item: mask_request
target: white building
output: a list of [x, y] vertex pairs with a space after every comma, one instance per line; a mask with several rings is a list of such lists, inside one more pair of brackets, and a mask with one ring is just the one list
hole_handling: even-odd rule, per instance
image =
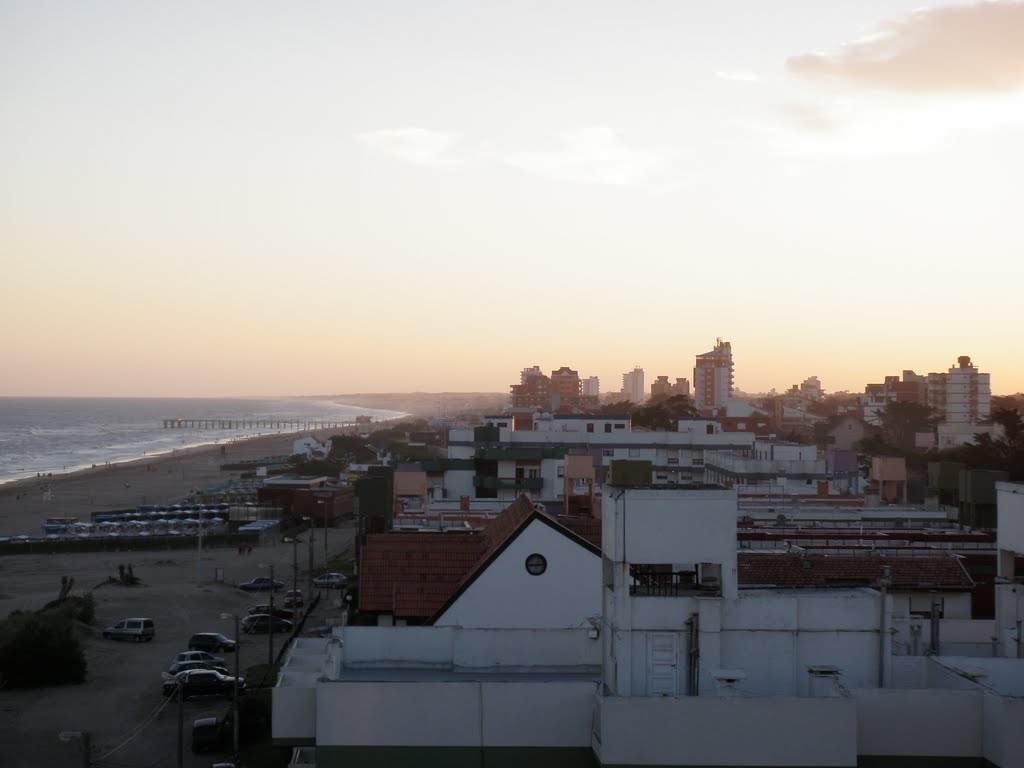
[[640, 404], [646, 400], [645, 396], [644, 369], [636, 367], [631, 371], [622, 374], [622, 393], [625, 398], [634, 403]]
[[562, 498], [565, 457], [569, 452], [585, 452], [594, 457], [594, 466], [607, 470], [615, 460], [650, 461], [652, 484], [704, 482], [705, 462], [714, 454], [725, 451], [743, 453], [754, 445], [754, 433], [723, 432], [717, 422], [707, 419], [682, 419], [676, 432], [632, 431], [629, 417], [564, 414], [544, 414], [534, 420], [532, 430], [513, 429], [512, 418], [505, 416], [484, 417], [486, 424], [497, 430], [494, 440], [479, 441], [475, 430], [449, 430], [447, 469], [428, 480], [433, 498], [491, 498], [511, 502], [525, 491], [540, 501]]
[[581, 381], [582, 389], [582, 395], [586, 397], [599, 397], [600, 393], [600, 388], [599, 377], [595, 376], [591, 376]]
[[693, 375], [694, 406], [700, 412], [710, 411], [716, 408], [724, 407], [731, 397], [733, 386], [733, 363], [730, 343], [717, 339], [715, 348], [709, 352], [697, 355]]
[[941, 414], [943, 422], [953, 424], [975, 424], [989, 419], [991, 410], [991, 396], [990, 373], [980, 373], [972, 363], [969, 356], [960, 356], [955, 367], [950, 367], [946, 373], [929, 373], [927, 379], [928, 405], [937, 410]]
[[958, 758], [1012, 768], [1024, 751], [1024, 660], [892, 655], [893, 607], [884, 574], [875, 588], [738, 589], [735, 492], [717, 487], [670, 488], [605, 486], [601, 557], [528, 510], [446, 602], [444, 626], [338, 626], [329, 640], [300, 640], [286, 660], [273, 696], [274, 743], [308, 746], [307, 760], [319, 766], [457, 764], [593, 765], [727, 766], [857, 766], [864, 757], [899, 764], [900, 758]]

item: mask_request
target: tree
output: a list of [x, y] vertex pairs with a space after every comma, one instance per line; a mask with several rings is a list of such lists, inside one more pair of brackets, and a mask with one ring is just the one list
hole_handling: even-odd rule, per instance
[[675, 395], [664, 400], [635, 408], [631, 414], [632, 426], [646, 428], [659, 431], [677, 431], [679, 419], [698, 415], [687, 395]]
[[889, 402], [880, 413], [882, 431], [885, 439], [888, 443], [904, 451], [909, 451], [915, 448], [915, 433], [933, 431], [938, 419], [937, 414], [928, 406], [914, 402]]

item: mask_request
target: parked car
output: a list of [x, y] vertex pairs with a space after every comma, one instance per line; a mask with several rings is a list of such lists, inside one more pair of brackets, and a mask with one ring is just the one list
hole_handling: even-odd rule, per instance
[[344, 574], [332, 572], [323, 574], [314, 578], [313, 585], [319, 588], [335, 588], [339, 589], [345, 586], [348, 580]]
[[269, 604], [260, 604], [252, 606], [248, 609], [248, 615], [270, 614], [282, 619], [290, 620], [294, 617], [292, 611], [274, 606], [272, 612]]
[[174, 662], [182, 662], [199, 661], [208, 663], [217, 666], [225, 666], [225, 658], [215, 656], [205, 651], [199, 650], [189, 650], [178, 653], [174, 659]]
[[284, 594], [284, 606], [287, 608], [296, 608], [303, 607], [304, 603], [304, 598], [301, 590], [290, 590]]
[[195, 753], [218, 749], [227, 741], [227, 730], [223, 721], [215, 717], [199, 718], [193, 722], [191, 750]]
[[267, 577], [258, 577], [246, 582], [240, 583], [236, 586], [240, 589], [247, 591], [275, 591], [284, 587], [284, 583]]
[[154, 621], [149, 618], [129, 618], [105, 628], [102, 633], [103, 637], [109, 639], [128, 639], [136, 642], [151, 641], [155, 634], [155, 628]]
[[291, 631], [293, 627], [292, 622], [278, 617], [272, 617], [268, 614], [257, 614], [248, 616], [242, 621], [242, 630], [248, 634], [264, 634], [269, 632], [278, 633]]
[[225, 675], [228, 674], [228, 670], [223, 665], [217, 665], [202, 661], [185, 661], [181, 662], [173, 662], [167, 671], [161, 675], [165, 681], [174, 679], [178, 673], [193, 670], [212, 670]]
[[[195, 669], [180, 672], [171, 679], [163, 682], [163, 692], [165, 696], [176, 696], [181, 695], [183, 699], [199, 696], [232, 696], [236, 679], [213, 670]], [[238, 688], [240, 692], [244, 689], [244, 681], [238, 679]]]
[[228, 652], [235, 652], [236, 648], [236, 641], [227, 637], [222, 634], [213, 632], [203, 632], [192, 635], [188, 643], [188, 648], [194, 650], [205, 651]]

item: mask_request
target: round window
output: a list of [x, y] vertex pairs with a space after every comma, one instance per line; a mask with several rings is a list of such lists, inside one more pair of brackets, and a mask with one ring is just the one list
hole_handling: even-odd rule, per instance
[[546, 571], [547, 565], [546, 558], [540, 554], [535, 553], [528, 556], [525, 562], [526, 569], [530, 575], [541, 575]]

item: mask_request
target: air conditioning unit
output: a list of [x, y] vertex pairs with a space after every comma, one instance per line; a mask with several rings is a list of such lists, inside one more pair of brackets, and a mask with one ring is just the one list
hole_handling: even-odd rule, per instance
[[698, 563], [698, 584], [701, 589], [712, 590], [719, 590], [721, 587], [721, 565], [716, 563]]

